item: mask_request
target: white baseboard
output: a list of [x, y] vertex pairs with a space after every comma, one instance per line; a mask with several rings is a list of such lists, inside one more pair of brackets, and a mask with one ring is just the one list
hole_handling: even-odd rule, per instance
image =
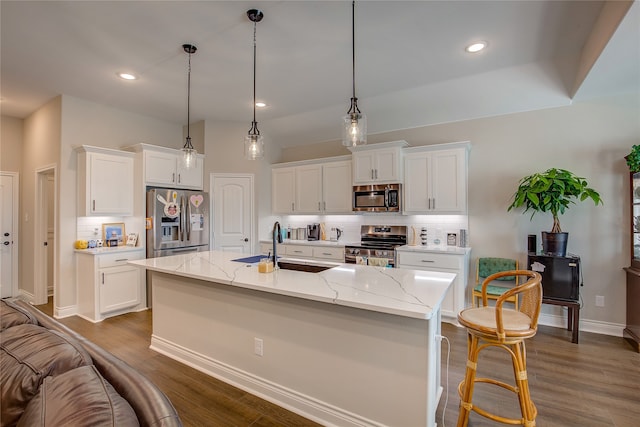
[[[579, 324], [579, 331], [595, 333], [613, 336], [622, 337], [625, 325], [586, 319], [580, 319]], [[549, 326], [563, 328], [567, 328], [567, 319], [566, 315], [556, 315], [541, 313], [539, 319], [539, 324]]]
[[151, 349], [211, 376], [273, 403], [279, 406], [326, 426], [335, 426], [358, 427], [368, 426], [385, 427], [381, 424], [283, 386], [245, 371], [192, 351], [156, 336], [152, 334], [151, 341]]

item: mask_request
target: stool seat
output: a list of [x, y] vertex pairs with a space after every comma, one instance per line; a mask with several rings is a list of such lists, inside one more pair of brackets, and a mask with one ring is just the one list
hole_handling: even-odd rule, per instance
[[[460, 398], [460, 408], [457, 427], [467, 427], [470, 413], [474, 412], [495, 421], [508, 424], [532, 427], [536, 425], [537, 410], [530, 396], [526, 366], [526, 357], [525, 340], [534, 336], [537, 330], [537, 323], [542, 301], [541, 274], [528, 270], [514, 270], [495, 273], [485, 279], [481, 287], [481, 298], [483, 306], [467, 308], [458, 313], [458, 322], [467, 329], [468, 339], [467, 360], [464, 380], [459, 384], [458, 391]], [[474, 387], [476, 383], [485, 383], [501, 387], [517, 395], [522, 417], [518, 419], [505, 417], [488, 411], [474, 404], [473, 399]], [[496, 347], [507, 351], [510, 356], [513, 367], [515, 385], [491, 378], [477, 377], [478, 362], [481, 351], [490, 347]], [[490, 282], [515, 275], [517, 285], [509, 289], [491, 285]], [[500, 292], [494, 307], [488, 305], [487, 291], [493, 287], [499, 288]], [[504, 309], [503, 304], [518, 297], [516, 309]], [[519, 285], [518, 276], [523, 276], [529, 279], [524, 283]]]
[[[494, 307], [478, 307], [466, 309], [460, 312], [458, 318], [464, 326], [469, 327], [482, 328], [491, 329], [495, 331], [496, 327], [496, 311]], [[510, 309], [502, 309], [503, 316], [502, 320], [505, 332], [508, 335], [510, 331], [528, 331], [531, 327], [532, 319], [526, 314], [516, 310]]]

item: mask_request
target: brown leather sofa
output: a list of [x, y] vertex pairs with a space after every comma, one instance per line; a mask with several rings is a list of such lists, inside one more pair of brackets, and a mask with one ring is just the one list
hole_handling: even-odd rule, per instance
[[0, 300], [0, 426], [58, 426], [62, 425], [85, 426], [142, 426], [165, 427], [182, 426], [179, 416], [167, 396], [144, 376], [121, 360], [25, 302], [15, 300]]

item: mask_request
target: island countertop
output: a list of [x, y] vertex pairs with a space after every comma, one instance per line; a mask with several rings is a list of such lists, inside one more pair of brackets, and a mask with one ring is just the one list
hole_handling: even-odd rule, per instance
[[233, 261], [248, 255], [219, 251], [209, 251], [196, 253], [132, 261], [128, 263], [153, 271], [227, 285], [333, 304], [420, 319], [430, 319], [440, 305], [449, 287], [455, 278], [455, 274], [449, 273], [377, 267], [349, 264], [338, 264], [333, 268], [317, 273], [312, 273], [279, 269], [270, 273], [259, 273], [256, 264]]

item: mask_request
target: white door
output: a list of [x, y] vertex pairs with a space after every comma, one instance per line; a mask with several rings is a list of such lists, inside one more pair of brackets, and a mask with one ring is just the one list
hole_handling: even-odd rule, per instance
[[0, 189], [0, 201], [1, 203], [0, 214], [0, 297], [2, 298], [14, 296], [14, 294], [17, 290], [17, 244], [18, 242], [16, 232], [17, 232], [18, 182], [17, 184], [18, 176], [14, 173], [1, 174]]
[[217, 250], [237, 252], [250, 254], [257, 246], [254, 241], [253, 212], [253, 192], [254, 182], [253, 175], [211, 174], [211, 180], [212, 198], [213, 248]]

